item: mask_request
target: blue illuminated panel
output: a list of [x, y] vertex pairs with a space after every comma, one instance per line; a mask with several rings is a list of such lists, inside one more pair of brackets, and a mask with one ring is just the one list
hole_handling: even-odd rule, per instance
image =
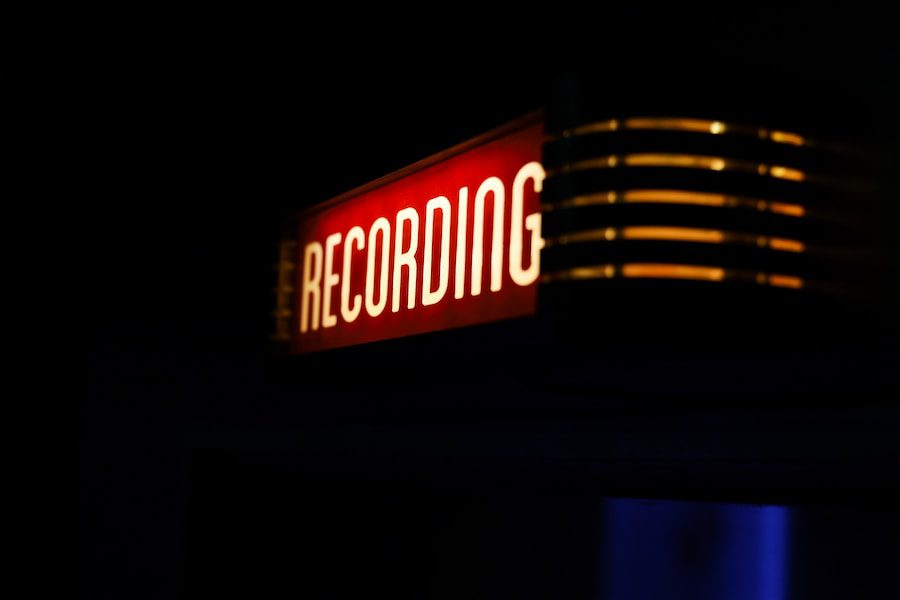
[[788, 558], [789, 510], [782, 507], [659, 501], [622, 500], [610, 500], [605, 503], [605, 531], [599, 588], [609, 600], [655, 598], [688, 599], [781, 600], [787, 597], [786, 562]]

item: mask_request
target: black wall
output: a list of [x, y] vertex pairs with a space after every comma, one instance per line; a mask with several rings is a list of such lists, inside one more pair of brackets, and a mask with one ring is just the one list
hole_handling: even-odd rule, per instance
[[[679, 108], [718, 92], [734, 113], [755, 114], [756, 100], [745, 92], [764, 85], [769, 74], [792, 85], [784, 94], [801, 123], [839, 123], [836, 132], [897, 156], [897, 52], [885, 19], [872, 15], [771, 14], [761, 9], [734, 16], [647, 15], [638, 10], [612, 15], [588, 32], [567, 27], [522, 38], [510, 34], [485, 47], [467, 36], [421, 38], [334, 32], [334, 44], [356, 39], [351, 60], [313, 42], [283, 19], [260, 15], [175, 15], [139, 32], [122, 32], [97, 64], [105, 86], [94, 89], [101, 142], [107, 151], [98, 192], [89, 204], [90, 307], [89, 387], [80, 412], [81, 579], [84, 598], [205, 597], [216, 591], [271, 597], [286, 589], [297, 562], [311, 575], [305, 592], [342, 597], [362, 589], [398, 586], [408, 596], [458, 597], [468, 590], [494, 597], [582, 597], [594, 594], [594, 504], [609, 495], [844, 506], [867, 514], [897, 499], [896, 339], [892, 330], [868, 323], [861, 341], [800, 357], [800, 371], [785, 369], [783, 352], [755, 356], [771, 373], [767, 381], [742, 380], [716, 352], [686, 357], [671, 349], [598, 354], [607, 366], [576, 356], [568, 371], [540, 370], [540, 354], [565, 350], [505, 325], [339, 352], [306, 361], [273, 357], [270, 334], [278, 239], [286, 216], [540, 107], [559, 108], [582, 91], [567, 89], [576, 72], [601, 82], [608, 63], [611, 99], [663, 77], [670, 83], [658, 93]], [[896, 535], [871, 537], [871, 557], [896, 549]], [[801, 566], [812, 597], [820, 597], [822, 572]], [[435, 545], [445, 549], [425, 557], [390, 544]], [[716, 385], [702, 385], [697, 365], [717, 364]], [[505, 358], [489, 369], [481, 359], [500, 348]], [[846, 380], [870, 382], [860, 401]], [[824, 374], [838, 382], [815, 402]], [[464, 375], [443, 381], [446, 364], [456, 364]], [[851, 513], [833, 531], [849, 537]], [[426, 68], [409, 59], [429, 49]], [[887, 530], [896, 532], [896, 515], [889, 512]], [[781, 406], [799, 392], [804, 402]], [[554, 324], [537, 322], [540, 337]], [[443, 514], [463, 522], [457, 531]], [[718, 392], [735, 403], [723, 408]]]

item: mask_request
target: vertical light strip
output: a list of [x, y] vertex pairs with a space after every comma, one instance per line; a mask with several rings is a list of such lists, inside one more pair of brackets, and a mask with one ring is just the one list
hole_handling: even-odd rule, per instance
[[787, 508], [775, 506], [765, 506], [760, 509], [759, 522], [760, 541], [759, 546], [759, 600], [782, 600], [787, 597], [787, 569], [789, 534], [789, 513]]

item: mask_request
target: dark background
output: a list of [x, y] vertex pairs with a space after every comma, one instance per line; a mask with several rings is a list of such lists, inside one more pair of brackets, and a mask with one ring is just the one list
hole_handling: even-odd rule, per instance
[[[889, 352], [894, 333], [879, 330], [828, 355], [829, 365], [856, 365], [875, 379], [859, 404], [849, 386], [827, 395], [821, 410], [742, 400], [732, 413], [709, 410], [713, 398], [661, 407], [656, 394], [663, 385], [644, 384], [639, 353], [621, 357], [613, 391], [541, 385], [523, 376], [515, 352], [490, 370], [460, 350], [495, 336], [490, 329], [343, 353], [308, 362], [274, 358], [271, 341], [277, 243], [288, 215], [541, 107], [559, 107], [575, 72], [609, 84], [611, 111], [636, 88], [658, 95], [659, 107], [727, 103], [733, 113], [751, 114], [784, 104], [794, 118], [885, 152], [897, 149], [897, 53], [893, 32], [883, 15], [796, 13], [743, 8], [734, 14], [681, 15], [635, 10], [601, 16], [565, 15], [523, 24], [360, 34], [349, 29], [274, 15], [178, 15], [117, 34], [98, 64], [103, 85], [96, 104], [106, 173], [89, 208], [90, 309], [89, 387], [80, 409], [81, 584], [84, 598], [203, 597], [230, 592], [269, 598], [291, 590], [333, 598], [384, 588], [409, 597], [590, 597], [596, 583], [597, 507], [605, 496], [733, 500], [817, 507], [806, 545], [819, 548], [821, 562], [794, 565], [809, 594], [897, 584], [888, 573], [897, 544], [897, 513], [888, 509], [896, 495], [896, 361]], [[819, 358], [809, 358], [806, 371], [773, 376], [795, 390], [814, 378]], [[459, 368], [453, 376], [420, 358], [432, 354]], [[825, 576], [838, 563], [861, 577]], [[328, 30], [327, 45], [306, 38], [309, 30]], [[791, 87], [758, 93], [770, 77]], [[657, 91], [653, 81], [675, 83]]]

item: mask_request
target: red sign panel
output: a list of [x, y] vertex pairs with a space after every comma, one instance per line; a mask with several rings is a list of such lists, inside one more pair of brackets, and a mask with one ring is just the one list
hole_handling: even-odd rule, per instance
[[291, 349], [297, 354], [534, 314], [539, 263], [541, 219], [539, 200], [544, 174], [540, 161], [543, 127], [539, 124], [510, 127], [483, 137], [318, 207], [301, 216], [298, 227], [296, 292]]

